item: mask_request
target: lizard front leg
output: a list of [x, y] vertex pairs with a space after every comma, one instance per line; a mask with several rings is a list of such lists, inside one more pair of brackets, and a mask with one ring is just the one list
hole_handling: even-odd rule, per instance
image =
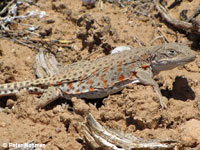
[[167, 106], [163, 99], [161, 92], [157, 83], [153, 78], [153, 75], [151, 71], [149, 70], [147, 71], [146, 69], [145, 71], [141, 70], [139, 72], [138, 70], [136, 76], [140, 82], [141, 83], [146, 85], [150, 85], [153, 86], [154, 90], [157, 94], [160, 102], [161, 107], [163, 108], [167, 108]]
[[52, 87], [48, 87], [48, 88], [43, 94], [40, 98], [36, 98], [38, 99], [38, 103], [36, 107], [37, 109], [45, 107], [47, 105], [52, 102], [61, 97], [63, 97], [62, 91], [58, 88], [56, 87], [50, 86]]

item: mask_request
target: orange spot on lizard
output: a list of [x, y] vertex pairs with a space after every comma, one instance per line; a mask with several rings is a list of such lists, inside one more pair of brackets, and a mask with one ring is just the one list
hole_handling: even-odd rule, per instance
[[150, 65], [142, 65], [142, 68], [146, 70], [149, 66]]
[[94, 91], [94, 88], [92, 87], [90, 87], [90, 91]]
[[122, 71], [121, 70], [121, 66], [123, 63], [121, 60], [118, 66], [118, 72]]
[[90, 91], [94, 91], [94, 88], [92, 86], [93, 81], [92, 80], [88, 80], [90, 81], [88, 82], [90, 86]]
[[64, 84], [60, 81], [56, 83], [59, 85], [61, 85]]
[[145, 54], [142, 56], [144, 61], [145, 59], [146, 61], [146, 54]]
[[69, 83], [69, 87], [72, 91], [73, 90], [73, 86], [72, 83]]
[[93, 81], [91, 80], [90, 79], [88, 83], [91, 85], [92, 85]]
[[81, 81], [84, 80], [85, 76], [84, 75], [81, 77]]
[[97, 71], [95, 71], [94, 70], [93, 75], [96, 75], [97, 73]]
[[107, 82], [108, 81], [104, 80], [104, 75], [101, 75], [101, 79], [104, 85], [104, 88], [108, 87], [107, 86]]
[[110, 66], [109, 66], [105, 68], [104, 72], [107, 72]]
[[137, 72], [131, 72], [130, 78], [133, 79], [135, 77], [136, 73]]
[[79, 84], [80, 86], [85, 78], [85, 76], [83, 74], [80, 80]]
[[125, 78], [123, 74], [121, 74], [119, 78], [120, 81], [124, 80]]

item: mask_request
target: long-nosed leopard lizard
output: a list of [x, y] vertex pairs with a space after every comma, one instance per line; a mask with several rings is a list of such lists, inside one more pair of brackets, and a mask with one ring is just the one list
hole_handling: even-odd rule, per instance
[[152, 77], [160, 72], [159, 71], [172, 69], [180, 65], [183, 65], [194, 60], [196, 56], [195, 52], [190, 49], [189, 47], [182, 44], [174, 43], [169, 43], [156, 46], [140, 48], [134, 48], [130, 49], [128, 48], [121, 52], [117, 52], [113, 54], [91, 61], [82, 61], [69, 65], [66, 69], [66, 73], [58, 75], [26, 81], [10, 83], [0, 85], [0, 96], [12, 95], [22, 90], [27, 90], [34, 93], [43, 93], [39, 101], [38, 108], [43, 107], [60, 97], [65, 97], [66, 99], [70, 99], [74, 97], [92, 99], [105, 97], [110, 94], [116, 93], [124, 88], [129, 84], [140, 83], [153, 86], [153, 87], [159, 98], [161, 106], [166, 109], [166, 105], [164, 102], [158, 85]]

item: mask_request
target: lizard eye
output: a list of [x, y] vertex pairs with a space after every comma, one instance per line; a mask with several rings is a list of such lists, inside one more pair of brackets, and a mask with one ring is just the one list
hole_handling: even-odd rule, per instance
[[176, 55], [176, 51], [172, 50], [169, 51], [169, 56], [175, 56]]

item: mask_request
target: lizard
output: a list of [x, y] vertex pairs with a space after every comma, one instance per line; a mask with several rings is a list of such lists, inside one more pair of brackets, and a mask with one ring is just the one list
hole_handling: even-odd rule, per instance
[[195, 60], [196, 56], [196, 52], [192, 50], [186, 45], [179, 43], [166, 43], [161, 45], [139, 48], [130, 48], [122, 47], [123, 51], [114, 50], [112, 54], [92, 60], [86, 60], [77, 62], [69, 65], [65, 68], [65, 72], [60, 74], [40, 78], [32, 80], [10, 83], [0, 84], [0, 96], [8, 96], [13, 95], [22, 90], [26, 90], [30, 93], [42, 94], [38, 101], [37, 109], [41, 108], [61, 97], [68, 99], [72, 99], [72, 97], [91, 99], [102, 98], [120, 91], [124, 88], [131, 84], [140, 83], [146, 85], [151, 85], [156, 93], [159, 99], [160, 104], [162, 108], [167, 108], [167, 106], [163, 99], [158, 83], [152, 78], [156, 75], [161, 71], [165, 70], [169, 70], [181, 65], [183, 65]]

